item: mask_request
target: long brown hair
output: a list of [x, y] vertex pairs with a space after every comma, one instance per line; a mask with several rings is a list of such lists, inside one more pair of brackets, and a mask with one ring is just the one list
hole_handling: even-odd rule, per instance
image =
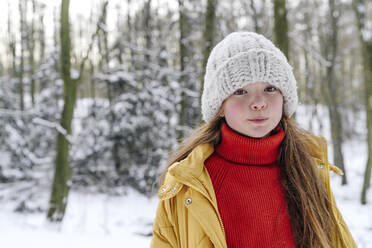
[[[331, 232], [336, 226], [336, 220], [334, 216], [331, 212], [331, 207], [330, 200], [323, 182], [320, 178], [314, 161], [312, 158], [306, 145], [306, 134], [310, 133], [298, 127], [295, 121], [284, 115], [278, 125], [285, 131], [285, 137], [279, 148], [280, 149], [278, 161], [281, 169], [281, 181], [285, 191], [285, 195], [292, 229], [294, 241], [297, 247], [320, 248], [332, 248]], [[221, 108], [213, 120], [200, 126], [186, 139], [182, 142], [169, 161], [168, 166], [187, 157], [195, 147], [206, 142], [212, 144], [216, 147], [221, 142], [221, 126], [225, 118], [220, 116]], [[167, 170], [165, 170], [159, 179], [162, 185]]]

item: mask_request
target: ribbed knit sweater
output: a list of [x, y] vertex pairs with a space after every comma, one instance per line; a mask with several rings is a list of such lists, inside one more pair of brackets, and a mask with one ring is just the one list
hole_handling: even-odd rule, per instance
[[284, 190], [280, 182], [280, 169], [277, 162], [279, 145], [284, 140], [284, 133], [283, 129], [277, 129], [276, 133], [261, 139], [256, 139], [245, 136], [235, 131], [224, 122], [221, 131], [222, 141], [216, 148], [214, 153], [205, 161], [205, 165], [210, 175], [216, 195], [218, 208], [220, 213], [225, 231], [228, 248], [239, 248], [250, 247], [255, 248], [294, 247], [288, 212], [284, 194]]

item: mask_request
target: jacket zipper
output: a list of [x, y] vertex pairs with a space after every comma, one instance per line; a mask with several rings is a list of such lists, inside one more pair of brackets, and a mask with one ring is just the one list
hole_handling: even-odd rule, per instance
[[[201, 192], [208, 200], [213, 207], [218, 217], [220, 224], [222, 228], [225, 240], [226, 242], [226, 237], [225, 230], [222, 220], [221, 216], [220, 218], [220, 212], [219, 214], [218, 208], [209, 197], [208, 197]], [[200, 181], [200, 183], [204, 186], [202, 187], [207, 188], [204, 184], [204, 183]]]
[[219, 212], [216, 213], [218, 213], [218, 217], [223, 231], [223, 232], [226, 240], [226, 236], [224, 226], [221, 218]]

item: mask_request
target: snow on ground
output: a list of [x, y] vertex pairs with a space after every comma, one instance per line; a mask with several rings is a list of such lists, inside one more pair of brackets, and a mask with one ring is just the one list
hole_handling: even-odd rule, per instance
[[57, 228], [51, 225], [46, 222], [45, 213], [21, 214], [13, 212], [6, 203], [0, 203], [3, 207], [0, 211], [0, 235], [2, 242], [2, 247], [7, 248], [16, 248], [20, 247], [37, 248], [51, 247], [55, 248], [76, 247], [82, 248], [123, 247], [149, 247], [152, 222], [155, 216], [155, 210], [158, 200], [154, 197], [149, 199], [130, 189], [126, 196], [111, 196], [100, 194], [87, 194], [75, 192], [70, 193], [68, 206], [64, 220], [61, 226]]
[[[7, 248], [27, 247], [32, 248], [47, 248], [77, 247], [81, 248], [116, 247], [149, 247], [151, 236], [151, 229], [158, 201], [155, 196], [149, 199], [132, 190], [128, 190], [126, 196], [113, 196], [72, 191], [70, 192], [66, 214], [62, 225], [58, 228], [47, 223], [45, 217], [45, 212], [22, 214], [14, 212], [15, 207], [9, 195], [12, 191], [0, 184], [0, 234], [2, 247]], [[332, 173], [331, 178], [331, 185], [339, 208], [359, 248], [372, 248], [372, 189], [369, 190], [368, 197], [369, 203], [363, 206], [359, 203], [365, 165], [367, 157], [366, 144], [363, 140], [364, 134], [350, 140], [346, 141], [343, 148], [349, 183], [347, 186], [341, 186], [341, 177]], [[305, 118], [307, 109], [300, 107], [298, 113], [299, 123], [304, 124], [305, 129], [311, 120]], [[329, 140], [328, 123], [325, 122], [323, 131], [317, 129], [315, 124], [314, 133], [325, 136]], [[48, 189], [38, 195], [39, 202], [46, 206], [49, 196]], [[332, 162], [332, 153], [331, 144], [329, 144], [329, 157]], [[327, 115], [324, 112], [325, 120]]]
[[348, 185], [344, 186], [341, 186], [341, 176], [332, 173], [331, 178], [331, 186], [336, 199], [336, 202], [342, 215], [359, 247], [372, 248], [372, 190], [369, 188], [368, 195], [368, 205], [361, 205], [360, 202], [364, 171], [366, 162], [367, 146], [359, 141], [347, 141], [344, 148], [345, 161], [348, 179]]

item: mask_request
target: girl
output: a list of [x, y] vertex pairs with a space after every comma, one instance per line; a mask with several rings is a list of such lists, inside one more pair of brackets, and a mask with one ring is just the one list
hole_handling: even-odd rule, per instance
[[263, 36], [252, 32], [236, 32], [230, 34], [213, 48], [207, 63], [201, 108], [204, 124], [183, 142], [163, 175], [158, 195], [160, 200], [153, 228], [151, 247], [174, 247], [181, 248], [216, 247], [220, 248], [271, 247], [351, 248], [357, 247], [337, 207], [330, 188], [329, 177], [329, 170], [342, 174], [340, 170], [328, 162], [326, 140], [300, 129], [290, 117], [295, 112], [298, 102], [296, 80], [284, 54], [270, 41]]

